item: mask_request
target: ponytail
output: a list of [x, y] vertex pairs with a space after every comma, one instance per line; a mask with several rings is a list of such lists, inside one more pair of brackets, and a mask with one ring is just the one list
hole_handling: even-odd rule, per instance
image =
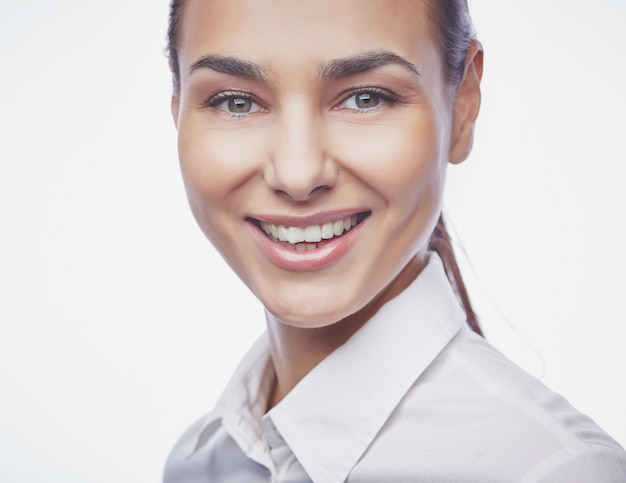
[[444, 268], [447, 276], [466, 314], [466, 320], [471, 329], [478, 334], [483, 336], [476, 314], [473, 309], [455, 257], [451, 239], [448, 233], [443, 218], [441, 214], [430, 240], [429, 248], [438, 253], [443, 262]]

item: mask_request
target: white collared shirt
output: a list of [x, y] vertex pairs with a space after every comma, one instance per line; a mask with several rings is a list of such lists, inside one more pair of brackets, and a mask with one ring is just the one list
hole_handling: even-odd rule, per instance
[[411, 285], [387, 304], [343, 345], [318, 364], [280, 403], [264, 415], [274, 375], [267, 335], [262, 336], [243, 359], [213, 411], [190, 428], [177, 443], [166, 465], [164, 483], [275, 482], [457, 482], [626, 482], [626, 452], [587, 417], [514, 364], [469, 329], [437, 255], [433, 254], [425, 269]]

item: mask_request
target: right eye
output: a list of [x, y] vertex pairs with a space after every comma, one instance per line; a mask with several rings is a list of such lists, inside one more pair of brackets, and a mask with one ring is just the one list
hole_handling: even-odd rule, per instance
[[251, 112], [255, 106], [259, 107], [254, 102], [249, 99], [241, 97], [234, 97], [224, 101], [217, 106], [220, 108], [234, 114], [246, 114]]
[[250, 95], [239, 92], [221, 92], [208, 99], [203, 105], [205, 107], [209, 107], [218, 109], [234, 116], [235, 117], [240, 117], [257, 112], [260, 112], [264, 110]]

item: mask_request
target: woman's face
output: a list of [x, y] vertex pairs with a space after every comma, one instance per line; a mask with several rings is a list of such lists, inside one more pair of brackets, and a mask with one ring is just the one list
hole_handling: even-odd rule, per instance
[[178, 52], [181, 70], [180, 92], [172, 102], [179, 135], [180, 162], [190, 205], [200, 227], [231, 266], [273, 316], [286, 323], [303, 327], [326, 326], [360, 311], [406, 285], [423, 264], [428, 241], [440, 212], [446, 165], [454, 151], [468, 151], [472, 140], [457, 135], [453, 90], [444, 82], [441, 61], [422, 1], [356, 0], [188, 0], [185, 4]]

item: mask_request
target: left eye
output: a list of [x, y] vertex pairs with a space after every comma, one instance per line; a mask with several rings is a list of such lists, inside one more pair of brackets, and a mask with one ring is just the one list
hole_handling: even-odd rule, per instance
[[361, 110], [365, 110], [370, 109], [376, 107], [380, 104], [381, 100], [381, 96], [379, 94], [370, 92], [361, 92], [353, 95], [347, 98], [343, 103], [341, 107], [350, 109]]
[[354, 89], [346, 93], [346, 98], [336, 107], [339, 109], [345, 109], [360, 112], [365, 112], [383, 107], [389, 107], [400, 102], [400, 97], [396, 94], [387, 90], [375, 87], [361, 88]]

